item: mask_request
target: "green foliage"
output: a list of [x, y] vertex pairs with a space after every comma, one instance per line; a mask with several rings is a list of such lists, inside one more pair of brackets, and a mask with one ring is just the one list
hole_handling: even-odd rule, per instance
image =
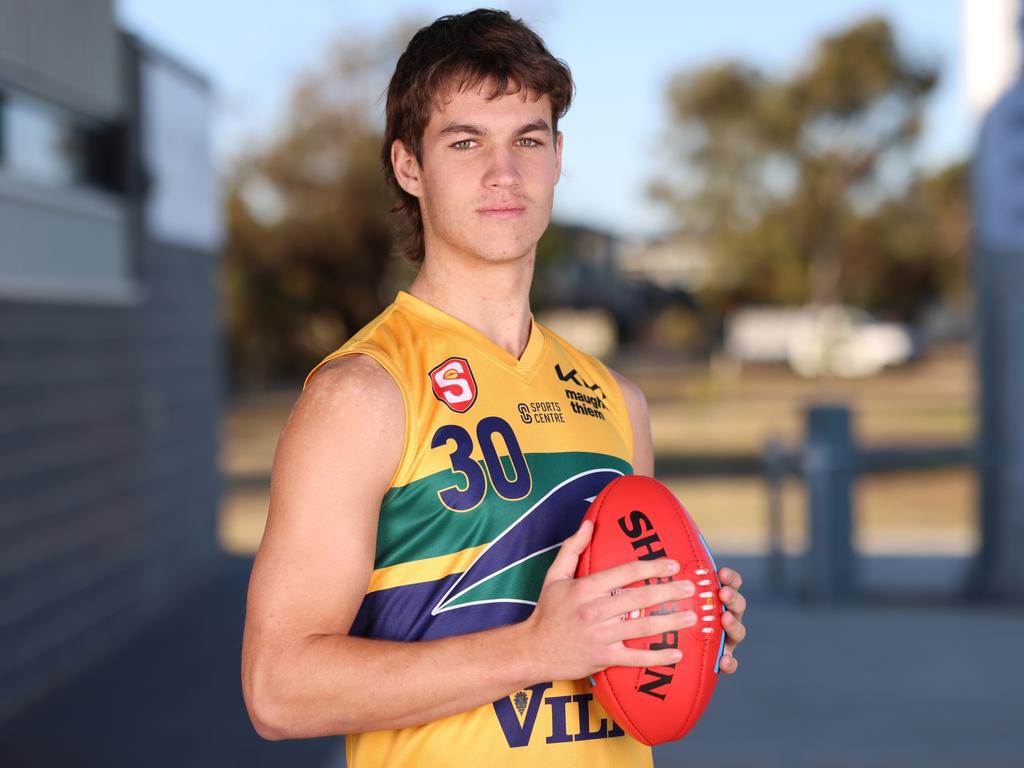
[[741, 62], [725, 62], [672, 77], [668, 91], [671, 118], [669, 163], [651, 187], [651, 195], [673, 211], [680, 229], [700, 234], [713, 251], [716, 278], [707, 303], [722, 308], [738, 302], [784, 303], [849, 301], [907, 319], [932, 299], [964, 290], [968, 211], [965, 172], [961, 164], [927, 177], [914, 169], [912, 162], [925, 102], [938, 80], [936, 68], [910, 60], [900, 51], [886, 20], [872, 17], [819, 41], [804, 68], [786, 77], [772, 78]]
[[404, 32], [384, 41], [347, 40], [336, 48], [326, 66], [297, 83], [285, 125], [275, 140], [240, 157], [227, 179], [225, 194], [227, 236], [223, 281], [231, 372], [236, 384], [257, 384], [300, 378], [320, 359], [376, 315], [391, 298], [403, 268], [393, 254], [396, 239], [390, 200], [378, 162], [381, 134], [378, 100], [397, 55]]

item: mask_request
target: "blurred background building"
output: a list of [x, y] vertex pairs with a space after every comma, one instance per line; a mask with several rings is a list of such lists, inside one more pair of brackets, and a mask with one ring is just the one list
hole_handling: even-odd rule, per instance
[[0, 715], [8, 714], [109, 650], [208, 577], [217, 554], [215, 527], [221, 485], [216, 464], [222, 371], [215, 279], [219, 238], [219, 207], [207, 140], [210, 118], [208, 82], [191, 68], [119, 29], [109, 0], [1, 0], [0, 15], [0, 531]]

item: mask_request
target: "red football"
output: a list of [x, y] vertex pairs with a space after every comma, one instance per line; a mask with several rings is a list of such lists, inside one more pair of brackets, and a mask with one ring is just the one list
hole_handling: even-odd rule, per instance
[[[705, 540], [685, 508], [661, 482], [647, 476], [625, 475], [610, 482], [594, 500], [585, 517], [595, 523], [591, 541], [579, 560], [576, 575], [580, 577], [637, 559], [672, 558], [682, 567], [671, 579], [693, 581], [697, 591], [674, 606], [658, 606], [650, 611], [693, 610], [698, 617], [697, 624], [682, 630], [625, 641], [629, 647], [644, 649], [679, 648], [684, 657], [674, 665], [654, 667], [612, 667], [594, 674], [595, 695], [619, 725], [644, 744], [653, 745], [682, 738], [700, 718], [713, 695], [725, 639], [720, 617], [725, 609], [718, 595], [721, 588], [716, 566]], [[639, 581], [628, 587], [643, 586]]]

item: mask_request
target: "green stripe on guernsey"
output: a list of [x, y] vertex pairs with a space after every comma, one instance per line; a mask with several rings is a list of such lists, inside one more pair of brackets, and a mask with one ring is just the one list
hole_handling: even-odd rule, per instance
[[[490, 484], [482, 503], [472, 511], [454, 512], [444, 507], [437, 496], [438, 491], [456, 484], [463, 488], [464, 476], [449, 470], [445, 470], [390, 490], [382, 502], [378, 528], [376, 569], [407, 562], [449, 554], [490, 542], [555, 487], [567, 478], [591, 469], [608, 468], [631, 474], [633, 469], [627, 462], [617, 457], [589, 452], [528, 453], [526, 457], [532, 479], [531, 492], [523, 499], [512, 501], [501, 498]], [[512, 473], [511, 467], [504, 461], [507, 472]], [[483, 599], [474, 595], [473, 600]]]
[[488, 600], [496, 600], [507, 601], [516, 599], [535, 603], [545, 576], [557, 553], [557, 550], [549, 550], [527, 559], [503, 572], [474, 585], [454, 599], [445, 603], [445, 610], [451, 607]]

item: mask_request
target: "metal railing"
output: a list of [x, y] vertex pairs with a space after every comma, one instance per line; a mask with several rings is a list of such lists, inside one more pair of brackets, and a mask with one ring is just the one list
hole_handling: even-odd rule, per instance
[[849, 406], [843, 404], [816, 404], [806, 409], [806, 430], [803, 444], [797, 449], [787, 449], [777, 437], [768, 440], [761, 455], [697, 455], [658, 457], [655, 469], [659, 477], [722, 477], [763, 476], [767, 487], [769, 544], [767, 571], [769, 584], [775, 592], [785, 592], [785, 560], [783, 542], [783, 484], [788, 477], [801, 478], [807, 491], [808, 546], [803, 558], [802, 580], [804, 596], [818, 601], [834, 601], [855, 598], [858, 593], [852, 532], [853, 492], [857, 480], [864, 475], [904, 471], [921, 471], [975, 465], [974, 446], [967, 444], [891, 445], [859, 446], [853, 438]]

